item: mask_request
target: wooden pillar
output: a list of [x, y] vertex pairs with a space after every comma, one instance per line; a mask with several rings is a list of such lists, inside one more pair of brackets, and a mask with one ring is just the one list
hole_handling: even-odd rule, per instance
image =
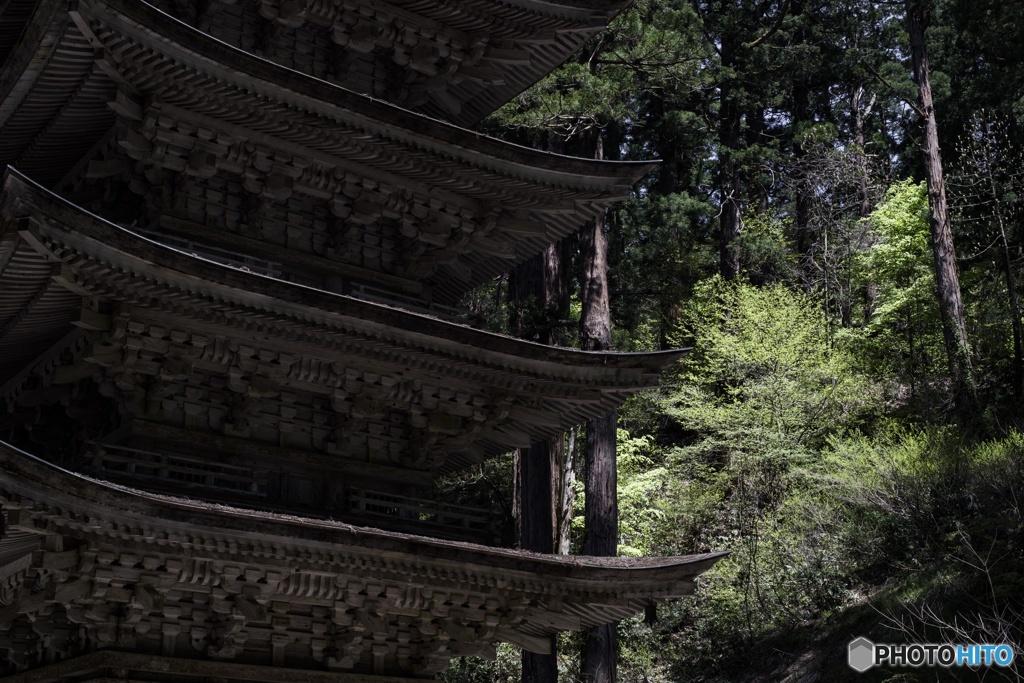
[[[520, 548], [534, 552], [551, 553], [553, 548], [552, 502], [551, 491], [551, 461], [548, 442], [544, 441], [519, 451], [518, 488], [520, 495], [519, 507], [520, 511], [519, 526]], [[551, 654], [540, 654], [522, 651], [522, 683], [555, 683], [557, 679], [557, 664], [554, 641], [551, 644]]]

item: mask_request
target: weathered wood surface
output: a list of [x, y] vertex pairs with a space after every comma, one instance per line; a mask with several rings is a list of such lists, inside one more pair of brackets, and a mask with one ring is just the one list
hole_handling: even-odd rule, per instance
[[[135, 0], [94, 0], [65, 15], [43, 0], [17, 53], [37, 55], [29, 61], [10, 60], [0, 74], [0, 164], [15, 163], [48, 186], [63, 185], [76, 196], [106, 197], [107, 204], [89, 207], [113, 215], [121, 212], [151, 225], [174, 218], [264, 244], [264, 250], [296, 254], [282, 261], [298, 274], [310, 257], [326, 258], [356, 280], [375, 273], [420, 284], [427, 299], [450, 301], [579, 227], [605, 204], [627, 195], [634, 181], [653, 166], [647, 163], [603, 163], [543, 153], [491, 139], [331, 85], [231, 48]], [[125, 200], [141, 205], [134, 214]]]
[[156, 5], [225, 42], [288, 67], [436, 118], [471, 126], [563, 62], [629, 3], [619, 1], [598, 3], [461, 1], [444, 3], [400, 0], [387, 3], [358, 0], [249, 0], [203, 3], [160, 0]]
[[[410, 495], [402, 486], [423, 487], [436, 475], [560, 433], [564, 428], [608, 411], [633, 392], [656, 384], [659, 371], [682, 353], [612, 354], [560, 349], [521, 341], [377, 304], [294, 285], [170, 249], [86, 213], [11, 172], [0, 197], [0, 211], [11, 218], [0, 236], [0, 252], [9, 263], [0, 272], [0, 324], [8, 331], [0, 340], [13, 359], [0, 378], [0, 397], [20, 411], [10, 417], [40, 424], [58, 418], [74, 432], [41, 444], [48, 457], [72, 458], [97, 475], [122, 479], [124, 463], [102, 454], [104, 445], [205, 458], [220, 475], [205, 477], [164, 469], [140, 470], [156, 488], [166, 488], [174, 477], [187, 480], [190, 489], [217, 500], [239, 502], [246, 493], [293, 508], [304, 506], [323, 515], [343, 511], [345, 490], [355, 485]], [[224, 466], [266, 472], [264, 489], [241, 487]], [[40, 319], [30, 316], [40, 292], [61, 293], [54, 306], [38, 308]], [[38, 340], [45, 339], [52, 349], [39, 357]]]
[[[554, 632], [615, 621], [656, 600], [692, 593], [694, 578], [718, 556], [636, 560], [552, 557], [355, 527], [333, 520], [224, 507], [210, 500], [266, 501], [277, 486], [279, 501], [372, 517], [373, 500], [399, 517], [435, 518], [451, 529], [477, 523], [472, 514], [411, 504], [409, 492], [435, 474], [543, 438], [615, 406], [630, 392], [649, 386], [678, 354], [598, 354], [541, 347], [339, 294], [377, 286], [428, 305], [446, 301], [569, 233], [627, 191], [652, 166], [568, 159], [499, 142], [331, 84], [350, 77], [364, 93], [388, 95], [431, 115], [467, 122], [499, 105], [502, 89], [534, 80], [621, 8], [619, 0], [562, 2], [261, 0], [167, 2], [193, 29], [136, 0], [39, 1], [30, 19], [23, 1], [0, 6], [0, 19], [25, 27], [0, 71], [0, 164], [15, 163], [85, 207], [155, 237], [167, 231], [197, 253], [167, 247], [95, 217], [9, 172], [0, 206], [0, 398], [10, 409], [0, 422], [55, 460], [158, 490], [194, 493], [205, 502], [125, 489], [70, 474], [0, 444], [0, 496], [8, 532], [0, 541], [0, 670], [11, 674], [62, 660], [50, 673], [81, 680], [78, 663], [144, 679], [183, 665], [198, 676], [243, 680], [353, 680], [366, 675], [430, 676], [456, 655], [492, 656], [497, 641], [549, 654]], [[109, 649], [160, 652], [161, 656], [111, 655]]]
[[[541, 555], [392, 533], [334, 522], [229, 508], [185, 499], [144, 493], [76, 476], [0, 443], [0, 501], [4, 505], [8, 535], [0, 541], [5, 602], [0, 617], [0, 664], [9, 674], [96, 649], [140, 649], [172, 657], [369, 674], [428, 675], [444, 667], [451, 657], [469, 654], [492, 656], [494, 643], [503, 640], [542, 651], [554, 631], [585, 626], [634, 613], [647, 602], [691, 593], [694, 577], [711, 566], [720, 555], [639, 560]], [[40, 536], [36, 549], [25, 545], [25, 533]]]

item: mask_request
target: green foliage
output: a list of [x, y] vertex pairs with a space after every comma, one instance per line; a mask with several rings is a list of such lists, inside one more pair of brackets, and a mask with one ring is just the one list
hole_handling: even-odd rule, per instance
[[620, 541], [618, 551], [621, 556], [642, 556], [646, 554], [645, 550], [654, 546], [656, 536], [665, 519], [665, 513], [659, 504], [668, 474], [667, 470], [658, 462], [663, 459], [651, 436], [647, 435], [632, 439], [626, 430], [619, 429], [617, 444], [618, 486], [618, 500], [620, 519], [619, 531]]
[[870, 368], [879, 375], [894, 376], [911, 384], [943, 372], [945, 359], [929, 236], [927, 191], [924, 183], [905, 180], [890, 188], [883, 203], [871, 214], [871, 226], [876, 235], [875, 243], [860, 257], [856, 275], [864, 285], [875, 287], [875, 305], [865, 327], [849, 332], [846, 337], [853, 345], [864, 367]]
[[508, 644], [501, 644], [497, 647], [495, 659], [489, 661], [476, 657], [463, 657], [453, 660], [451, 664], [438, 678], [448, 683], [518, 683], [521, 679], [521, 657], [518, 649]]
[[855, 550], [856, 563], [852, 569], [870, 579], [891, 571], [893, 564], [918, 570], [941, 553], [958, 520], [970, 510], [972, 504], [966, 485], [968, 460], [956, 433], [950, 429], [911, 430], [901, 427], [891, 427], [873, 438], [855, 435], [835, 440], [824, 462], [823, 474], [834, 495], [846, 503], [848, 546]]
[[743, 218], [743, 229], [737, 241], [740, 259], [749, 278], [761, 283], [790, 281], [794, 279], [796, 262], [786, 234], [791, 231], [781, 219], [765, 214], [749, 214]]
[[[664, 606], [654, 630], [634, 619], [620, 626], [625, 680], [733, 680], [751, 675], [745, 653], [765, 647], [761, 669], [776, 660], [772, 648], [808, 647], [806, 642], [784, 644], [788, 633], [852, 606], [864, 586], [885, 584], [903, 573], [912, 578], [873, 620], [901, 624], [907, 639], [998, 639], [984, 629], [994, 624], [1019, 638], [1024, 619], [1018, 619], [1024, 582], [1017, 568], [1024, 553], [1024, 527], [1017, 493], [1024, 483], [1024, 436], [1014, 431], [1005, 438], [973, 444], [951, 427], [909, 428], [879, 420], [880, 394], [874, 382], [859, 373], [849, 345], [829, 343], [817, 301], [781, 286], [761, 288], [714, 279], [699, 285], [683, 313], [683, 328], [692, 335], [694, 349], [659, 405], [647, 398], [624, 411], [631, 423], [651, 428], [667, 420], [683, 429], [660, 429], [666, 439], [620, 433], [620, 497], [624, 552], [662, 555], [728, 549], [733, 553], [700, 579], [698, 598]], [[632, 412], [661, 410], [662, 418], [639, 420]]]
[[709, 202], [683, 191], [634, 199], [620, 205], [609, 237], [610, 285], [612, 292], [612, 312], [618, 336], [623, 340], [615, 346], [624, 350], [645, 350], [670, 347], [678, 325], [679, 303], [688, 297], [694, 283], [718, 268], [718, 252], [709, 246], [711, 218], [715, 211]]
[[[1015, 430], [1000, 438], [973, 444], [951, 427], [907, 428], [893, 425], [871, 439], [859, 434], [835, 441], [824, 461], [821, 477], [828, 500], [840, 502], [834, 517], [842, 522], [836, 527], [849, 562], [849, 571], [858, 581], [875, 584], [896, 579], [907, 586], [899, 606], [888, 611], [888, 623], [899, 624], [906, 638], [920, 642], [925, 639], [967, 642], [1020, 642], [1024, 632], [1024, 578], [1019, 571], [1024, 555], [1024, 518], [1018, 494], [1024, 484], [1024, 434]], [[927, 577], [923, 582], [904, 577]]]
[[[1024, 489], [1024, 442], [1019, 402], [1007, 388], [1013, 343], [1009, 288], [992, 241], [1004, 230], [1014, 275], [1021, 281], [1019, 158], [1024, 120], [1020, 7], [1014, 3], [962, 0], [937, 1], [929, 39], [944, 157], [968, 171], [968, 147], [950, 144], [960, 136], [980, 140], [968, 125], [984, 105], [1004, 116], [1006, 143], [983, 151], [984, 168], [999, 170], [996, 185], [963, 193], [954, 225], [968, 325], [982, 381], [987, 384], [987, 422], [996, 438], [983, 442], [953, 426], [936, 426], [945, 364], [920, 163], [919, 128], [900, 3], [723, 3], [640, 0], [558, 71], [513, 101], [484, 126], [510, 138], [556, 152], [590, 156], [600, 131], [606, 159], [661, 159], [659, 167], [608, 216], [615, 347], [622, 350], [695, 347], [660, 391], [638, 395], [620, 410], [619, 461], [620, 553], [627, 555], [669, 555], [728, 549], [733, 553], [699, 581], [696, 598], [663, 605], [654, 629], [635, 618], [621, 624], [621, 681], [774, 680], [815, 669], [822, 680], [837, 672], [814, 660], [835, 662], [852, 631], [866, 633], [891, 615], [928, 640], [957, 634], [951, 624], [999, 624], [1021, 642], [1024, 536], [1019, 491]], [[712, 276], [719, 268], [718, 217], [726, 192], [743, 208], [743, 229], [734, 245], [749, 283], [727, 283]], [[470, 302], [498, 330], [510, 318], [500, 280]], [[515, 674], [499, 651], [499, 664], [478, 664], [479, 680], [507, 680]], [[563, 638], [562, 680], [575, 680], [574, 640]], [[722, 185], [723, 161], [736, 164], [735, 186]], [[474, 484], [478, 500], [500, 498]], [[958, 638], [985, 640], [983, 629]], [[1009, 211], [998, 225], [995, 205]]]
[[728, 284], [718, 278], [702, 283], [686, 310], [684, 327], [695, 347], [684, 363], [677, 394], [668, 402], [668, 413], [731, 454], [739, 450], [795, 458], [822, 443], [825, 436], [838, 426], [855, 422], [872, 404], [871, 384], [853, 371], [854, 361], [844, 350], [830, 345], [820, 307], [809, 297], [780, 285], [761, 288], [740, 284]]
[[[818, 452], [836, 433], [862, 423], [877, 409], [878, 393], [871, 382], [853, 371], [854, 363], [844, 350], [829, 344], [818, 302], [782, 285], [761, 288], [714, 278], [698, 285], [682, 316], [682, 326], [695, 346], [659, 406], [665, 418], [689, 434], [688, 443], [661, 443], [651, 437], [620, 434], [620, 524], [626, 553], [671, 554], [727, 549], [733, 552], [702, 579], [701, 599], [668, 608], [655, 635], [686, 654], [687, 666], [725, 668], [728, 654], [787, 624], [798, 623], [842, 603], [847, 593], [837, 539], [819, 524], [815, 479], [806, 473], [817, 466]], [[644, 666], [669, 670], [673, 680], [697, 680], [661, 652], [642, 643], [645, 628], [632, 623], [622, 630], [630, 649], [639, 648]]]
[[607, 122], [625, 119], [629, 114], [623, 95], [627, 90], [619, 73], [597, 73], [588, 63], [570, 62], [552, 73], [516, 100], [502, 108], [496, 115], [501, 125], [534, 136], [546, 130], [566, 139], [580, 135], [585, 131], [603, 127]]

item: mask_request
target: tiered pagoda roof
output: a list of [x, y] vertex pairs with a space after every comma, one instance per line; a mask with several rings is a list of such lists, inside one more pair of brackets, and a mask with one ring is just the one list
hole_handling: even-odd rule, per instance
[[[407, 480], [429, 481], [436, 474], [548, 438], [611, 409], [631, 393], [655, 385], [662, 370], [683, 352], [608, 354], [554, 348], [486, 332], [397, 308], [297, 285], [216, 263], [153, 241], [87, 213], [12, 171], [8, 173], [0, 199], [0, 210], [11, 219], [0, 238], [0, 320], [5, 333], [0, 339], [0, 397], [13, 406], [35, 407], [41, 398], [27, 386], [49, 385], [53, 401], [73, 379], [93, 378], [104, 396], [115, 398], [127, 420], [117, 430], [119, 437], [174, 437], [233, 455], [251, 451], [250, 439], [277, 446], [279, 456], [293, 462], [300, 451], [332, 454], [331, 467], [372, 472]], [[104, 445], [119, 445], [95, 434]], [[40, 346], [52, 349], [40, 358]], [[93, 301], [107, 302], [96, 311]]]
[[[0, 76], [4, 105], [0, 106], [0, 163], [12, 164], [37, 181], [76, 197], [97, 194], [89, 185], [117, 182], [137, 196], [115, 200], [144, 204], [135, 218], [145, 229], [264, 259], [289, 272], [302, 271], [319, 287], [331, 275], [427, 301], [450, 302], [577, 229], [613, 201], [621, 199], [652, 164], [595, 161], [558, 156], [495, 140], [352, 92], [228, 46], [137, 0], [82, 0], [76, 12], [42, 11], [51, 0], [43, 0], [20, 53], [35, 59], [12, 60]], [[118, 206], [91, 207], [115, 215]], [[104, 57], [90, 59], [98, 48]]]
[[102, 679], [110, 668], [136, 680], [403, 681], [436, 673], [452, 656], [492, 653], [495, 641], [546, 652], [552, 633], [616, 620], [653, 602], [685, 594], [717, 555], [635, 560], [545, 556], [487, 547], [498, 540], [486, 512], [422, 498], [436, 478], [497, 454], [552, 438], [650, 386], [683, 351], [615, 355], [554, 348], [485, 332], [451, 319], [459, 297], [574, 231], [623, 196], [652, 165], [573, 159], [512, 145], [465, 129], [561, 62], [622, 7], [623, 2], [458, 0], [159, 0], [6, 0], [0, 6], [0, 162], [6, 169], [0, 194], [0, 506], [0, 672], [26, 682]]
[[[526, 0], [508, 3], [486, 0], [395, 0], [388, 2], [361, 0], [157, 0], [151, 4], [220, 41], [301, 72], [432, 117], [466, 126], [473, 125], [562, 63], [629, 3], [619, 0], [545, 2]], [[36, 5], [47, 0], [8, 0], [0, 9], [0, 60], [13, 52], [20, 33], [29, 23]]]
[[383, 99], [434, 118], [467, 126], [474, 124], [561, 64], [629, 3], [618, 0], [540, 2], [532, 0], [497, 2], [486, 0], [395, 0], [389, 3], [364, 0], [229, 0], [205, 5], [177, 0], [163, 0], [155, 4], [226, 43], [358, 92]]
[[[147, 656], [72, 659], [34, 673], [32, 680], [71, 680], [94, 667], [181, 671], [230, 680], [314, 680], [308, 670], [423, 676], [442, 670], [453, 655], [492, 655], [496, 641], [513, 642], [532, 652], [549, 652], [552, 633], [624, 618], [652, 602], [692, 594], [694, 578], [718, 559], [717, 554], [643, 560], [540, 555], [379, 531], [336, 522], [241, 510], [117, 487], [70, 473], [0, 444], [0, 498], [7, 513], [6, 534], [0, 541], [5, 602], [0, 619], [15, 613], [28, 616], [0, 637], [0, 649], [14, 662], [38, 659], [40, 646], [69, 659], [88, 652], [87, 642]], [[251, 671], [245, 664], [282, 667], [277, 677]], [[174, 665], [174, 658], [196, 659], [200, 649], [213, 661]]]

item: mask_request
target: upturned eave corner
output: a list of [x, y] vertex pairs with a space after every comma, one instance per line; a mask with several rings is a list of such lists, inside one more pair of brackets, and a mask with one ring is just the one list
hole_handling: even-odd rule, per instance
[[[339, 523], [215, 505], [117, 487], [68, 472], [0, 442], [0, 499], [4, 508], [7, 536], [0, 540], [0, 555], [8, 558], [10, 595], [19, 612], [33, 616], [58, 609], [73, 620], [88, 612], [85, 628], [90, 638], [156, 649], [174, 669], [213, 667], [198, 660], [238, 659], [238, 666], [274, 664], [271, 681], [291, 668], [309, 670], [311, 662], [298, 652], [325, 652], [317, 633], [349, 632], [351, 625], [373, 640], [384, 639], [395, 626], [412, 644], [441, 629], [449, 636], [442, 648], [413, 646], [396, 657], [382, 650], [375, 673], [427, 674], [442, 668], [453, 655], [489, 653], [497, 642], [508, 641], [534, 651], [546, 651], [545, 640], [555, 633], [623, 618], [651, 603], [692, 593], [693, 580], [723, 556], [719, 554], [645, 559], [552, 556], [386, 532]], [[337, 674], [336, 682], [360, 671], [356, 659], [321, 659], [304, 681], [328, 675], [323, 664]], [[162, 607], [170, 592], [193, 596], [193, 609], [164, 613]], [[54, 599], [35, 600], [33, 585], [42, 585]], [[130, 629], [113, 606], [131, 614]], [[174, 549], [184, 542], [191, 550], [183, 556]], [[223, 632], [223, 616], [233, 627]]]
[[513, 144], [467, 129], [562, 63], [630, 4], [621, 0], [387, 0], [16, 0], [0, 2], [0, 107], [0, 461], [0, 671], [16, 683], [80, 683], [113, 675], [136, 681], [407, 682], [434, 677], [459, 656], [495, 657], [498, 642], [551, 655], [555, 633], [619, 621], [657, 603], [691, 594], [721, 552], [657, 558], [566, 556], [512, 550], [508, 516], [437, 492], [438, 483], [516, 449], [528, 449], [613, 410], [635, 393], [652, 389], [688, 349], [620, 353], [553, 347], [486, 331], [479, 316], [458, 308], [465, 296], [575, 233], [629, 194], [659, 162], [570, 158]]
[[[158, 379], [166, 395], [208, 396], [211, 384], [233, 386], [227, 394], [186, 415], [176, 402], [162, 412], [125, 407], [123, 423], [117, 433], [132, 444], [99, 438], [104, 447], [152, 449], [154, 444], [191, 442], [216, 451], [244, 452], [243, 441], [229, 424], [204, 417], [237, 399], [235, 392], [257, 392], [264, 402], [330, 399], [331, 413], [319, 408], [314, 426], [340, 420], [336, 414], [400, 415], [425, 427], [423, 433], [400, 430], [388, 447], [390, 461], [412, 465], [423, 475], [459, 470], [482, 459], [553, 436], [568, 427], [606, 412], [635, 392], [657, 386], [660, 374], [685, 351], [677, 350], [633, 353], [593, 352], [547, 346], [481, 330], [401, 308], [307, 287], [212, 261], [154, 241], [86, 212], [10, 169], [0, 206], [21, 218], [8, 224], [8, 248], [33, 267], [0, 272], [0, 281], [22, 293], [22, 299], [2, 302], [12, 322], [0, 340], [0, 348], [10, 348], [12, 361], [0, 378], [3, 394], [15, 397], [34, 382], [53, 385], [51, 402], [75, 379], [95, 376], [119, 396], [118, 386], [141, 386]], [[301, 452], [318, 461], [339, 447], [316, 439], [300, 445]], [[257, 372], [227, 347], [247, 349], [275, 363]], [[440, 405], [431, 396], [454, 379], [460, 399]], [[288, 450], [264, 445], [268, 465], [287, 457]], [[17, 309], [42, 300], [41, 317], [17, 316]], [[28, 334], [51, 350], [32, 363], [39, 349], [25, 343]], [[426, 437], [432, 444], [430, 452], [415, 454]], [[380, 384], [380, 373], [393, 375], [387, 389]], [[171, 349], [166, 337], [174, 337], [172, 359], [159, 349]], [[181, 423], [191, 426], [193, 437], [186, 437]], [[356, 455], [349, 468], [371, 456]], [[314, 347], [301, 339], [321, 339]], [[17, 232], [18, 221], [30, 229]]]

